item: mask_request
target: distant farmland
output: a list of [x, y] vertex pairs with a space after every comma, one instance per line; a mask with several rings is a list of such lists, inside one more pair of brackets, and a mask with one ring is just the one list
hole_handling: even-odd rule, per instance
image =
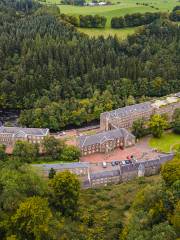
[[[61, 13], [63, 13], [71, 15], [93, 15], [97, 14], [101, 16], [105, 16], [107, 19], [106, 28], [104, 29], [85, 29], [81, 28], [80, 31], [92, 36], [104, 35], [106, 38], [108, 35], [112, 35], [116, 34], [121, 38], [125, 38], [128, 34], [132, 34], [136, 29], [137, 28], [115, 30], [110, 28], [110, 24], [112, 16], [113, 17], [124, 16], [125, 14], [140, 13], [160, 11], [163, 12], [168, 12], [172, 10], [174, 6], [180, 5], [180, 2], [179, 2], [175, 0], [118, 0], [111, 0], [111, 2], [115, 5], [101, 6], [93, 6], [95, 7], [88, 6], [80, 7], [82, 6], [63, 5], [59, 4], [62, 2], [59, 0], [46, 0], [47, 5], [48, 4], [57, 4], [60, 8]], [[141, 5], [139, 4], [144, 4], [148, 4], [148, 6]], [[139, 5], [135, 4], [138, 3]]]

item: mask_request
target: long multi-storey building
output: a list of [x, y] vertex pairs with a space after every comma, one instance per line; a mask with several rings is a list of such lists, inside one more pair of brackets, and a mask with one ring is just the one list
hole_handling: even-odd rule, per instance
[[49, 133], [49, 129], [33, 128], [27, 128], [11, 127], [7, 127], [1, 126], [0, 129], [0, 144], [8, 145], [12, 145], [18, 140], [27, 141], [33, 143], [38, 143], [40, 144], [46, 135], [47, 136]]
[[153, 114], [161, 114], [159, 115], [166, 114], [168, 117], [170, 122], [171, 122], [173, 114], [175, 110], [175, 109], [180, 108], [180, 93], [176, 93], [159, 99], [133, 105], [128, 106], [111, 111], [102, 113], [100, 117], [100, 125], [101, 131], [105, 131], [118, 128], [123, 128], [130, 129], [132, 126], [134, 121], [138, 119], [143, 119], [147, 122]]

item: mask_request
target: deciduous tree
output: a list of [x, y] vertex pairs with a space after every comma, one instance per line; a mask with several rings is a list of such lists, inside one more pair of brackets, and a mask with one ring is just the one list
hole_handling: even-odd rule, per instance
[[168, 127], [168, 123], [165, 117], [164, 117], [160, 115], [156, 114], [152, 116], [150, 120], [148, 125], [149, 125], [150, 130], [154, 137], [160, 138], [162, 135], [164, 130]]
[[26, 239], [34, 240], [35, 239], [45, 239], [43, 240], [55, 239], [54, 226], [55, 222], [54, 222], [52, 213], [49, 207], [48, 208], [48, 204], [47, 200], [37, 196], [27, 198], [24, 202], [20, 203], [19, 207], [16, 212], [12, 217], [13, 229], [18, 238], [23, 240]]
[[52, 196], [50, 200], [52, 200], [52, 206], [56, 208], [55, 209], [60, 211], [63, 215], [68, 216], [72, 216], [76, 215], [76, 212], [78, 208], [78, 204], [80, 187], [80, 183], [76, 175], [73, 174], [68, 171], [64, 171], [66, 172], [58, 172], [50, 182], [50, 184], [52, 191]]

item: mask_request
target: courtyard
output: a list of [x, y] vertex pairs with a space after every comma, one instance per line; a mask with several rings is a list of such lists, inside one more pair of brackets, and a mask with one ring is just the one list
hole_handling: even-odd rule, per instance
[[81, 157], [81, 161], [84, 162], [96, 163], [99, 162], [104, 162], [121, 161], [131, 157], [132, 155], [135, 160], [147, 160], [152, 159], [158, 156], [159, 154], [159, 153], [149, 146], [149, 137], [147, 137], [140, 140], [140, 141], [135, 144], [137, 145], [127, 148], [124, 149], [124, 150], [116, 148], [114, 151], [107, 154], [99, 153], [94, 154], [86, 156]]
[[[143, 138], [137, 142], [135, 146], [130, 147], [123, 150], [119, 149], [118, 148], [111, 152], [107, 154], [99, 153], [97, 153], [86, 156], [81, 157], [81, 162], [100, 163], [105, 162], [120, 161], [124, 160], [133, 155], [134, 159], [139, 160], [149, 160], [155, 158], [159, 155], [160, 152], [169, 152], [178, 144], [180, 144], [180, 135], [175, 134], [169, 131], [166, 131], [160, 139], [149, 136]], [[59, 139], [64, 139], [68, 145], [76, 145], [76, 140], [77, 132], [76, 130], [72, 130], [70, 131], [66, 131], [66, 135], [59, 137]], [[88, 131], [82, 131], [81, 134], [94, 134], [94, 132], [99, 132], [99, 129], [96, 129], [96, 131], [92, 130]]]

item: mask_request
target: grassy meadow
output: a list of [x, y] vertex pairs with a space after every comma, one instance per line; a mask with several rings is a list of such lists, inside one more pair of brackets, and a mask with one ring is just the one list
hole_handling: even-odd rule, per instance
[[116, 29], [107, 28], [103, 29], [86, 28], [78, 28], [79, 31], [84, 33], [92, 37], [97, 37], [101, 35], [103, 35], [106, 39], [108, 36], [112, 36], [116, 35], [119, 39], [123, 40], [127, 38], [127, 36], [132, 34], [136, 32], [139, 28], [140, 27], [136, 27], [132, 28]]
[[[180, 3], [176, 0], [112, 0], [110, 1], [114, 4], [113, 5], [105, 6], [95, 6], [93, 7], [89, 6], [81, 7], [83, 6], [61, 5], [61, 0], [46, 0], [46, 4], [57, 4], [60, 8], [61, 13], [63, 13], [76, 16], [79, 15], [93, 15], [97, 14], [101, 16], [105, 16], [107, 19], [106, 28], [104, 29], [80, 29], [80, 31], [94, 37], [101, 35], [105, 36], [106, 37], [110, 35], [115, 35], [116, 33], [118, 37], [122, 39], [126, 37], [127, 37], [128, 34], [131, 34], [135, 32], [136, 28], [129, 29], [111, 29], [110, 26], [111, 18], [113, 17], [124, 16], [125, 14], [140, 13], [159, 11], [163, 12], [167, 12], [172, 10], [174, 6], [179, 5], [180, 5]], [[148, 6], [140, 5], [136, 5], [137, 1], [140, 4], [144, 3], [148, 4]], [[154, 6], [156, 8], [153, 8], [150, 6]]]

